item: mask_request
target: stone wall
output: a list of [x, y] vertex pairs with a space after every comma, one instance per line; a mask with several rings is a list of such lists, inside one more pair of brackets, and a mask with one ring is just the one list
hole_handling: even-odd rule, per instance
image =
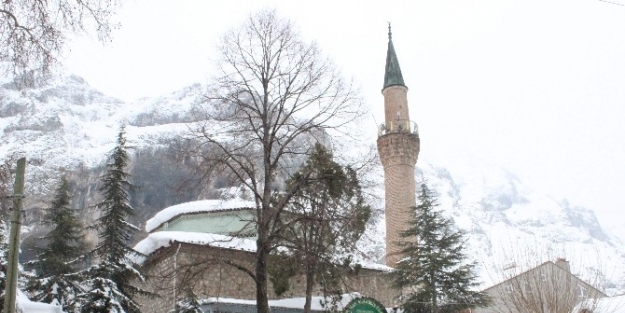
[[[142, 312], [148, 313], [155, 312], [168, 312], [173, 308], [174, 298], [180, 299], [185, 296], [187, 288], [191, 288], [199, 298], [217, 297], [255, 300], [256, 296], [256, 287], [254, 281], [245, 271], [235, 268], [235, 265], [253, 271], [254, 253], [245, 251], [216, 248], [203, 245], [181, 244], [176, 243], [153, 254], [145, 264], [146, 275], [148, 279], [142, 284], [144, 288], [159, 295], [159, 298], [138, 297], [137, 301], [142, 305]], [[368, 269], [361, 269], [357, 275], [346, 278], [344, 288], [345, 292], [358, 292], [363, 295], [375, 298], [385, 305], [390, 306], [396, 297], [396, 291], [390, 287], [390, 282], [383, 271]], [[291, 289], [283, 294], [279, 298], [303, 297], [305, 289], [305, 277], [299, 276], [291, 279]], [[270, 299], [278, 299], [274, 292], [270, 281], [268, 291]], [[321, 291], [317, 289], [313, 295], [321, 295]]]

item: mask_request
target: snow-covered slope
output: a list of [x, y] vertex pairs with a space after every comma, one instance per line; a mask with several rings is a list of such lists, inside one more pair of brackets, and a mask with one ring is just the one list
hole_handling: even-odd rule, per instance
[[[463, 156], [444, 161], [423, 151], [417, 166], [417, 182], [425, 181], [440, 194], [441, 210], [455, 219], [457, 226], [468, 233], [467, 245], [472, 257], [481, 264], [481, 275], [486, 285], [499, 280], [503, 265], [527, 266], [560, 257], [568, 258], [575, 272], [584, 276], [601, 269], [606, 277], [606, 287], [610, 293], [625, 292], [625, 274], [621, 266], [625, 263], [625, 245], [599, 225], [593, 211], [544, 194], [525, 185], [514, 175], [500, 168]], [[129, 142], [138, 152], [156, 147], [166, 147], [180, 135], [189, 131], [189, 123], [194, 117], [194, 110], [205, 87], [195, 85], [162, 97], [141, 99], [129, 104], [98, 92], [77, 76], [68, 76], [56, 80], [46, 87], [19, 90], [10, 83], [0, 84], [0, 159], [4, 160], [12, 156], [26, 156], [28, 161], [27, 174], [27, 192], [31, 199], [49, 194], [61, 174], [79, 169], [93, 169], [102, 165], [108, 152], [113, 148], [115, 138], [121, 124], [126, 124]], [[363, 243], [364, 254], [374, 258], [382, 258], [384, 242], [383, 216], [380, 216]], [[369, 174], [372, 180], [378, 182], [371, 192], [383, 197], [382, 170], [380, 166]], [[151, 182], [142, 182], [145, 191]], [[382, 201], [377, 201], [377, 207], [382, 208]], [[165, 181], [168, 177], [158, 177]]]
[[[472, 256], [481, 266], [481, 275], [486, 285], [499, 281], [507, 275], [504, 269], [511, 266], [517, 267], [516, 272], [532, 267], [549, 260], [554, 261], [558, 258], [565, 258], [570, 261], [572, 272], [590, 281], [601, 283], [608, 293], [622, 293], [625, 289], [625, 272], [620, 265], [625, 263], [625, 247], [622, 242], [602, 229], [593, 211], [586, 208], [573, 205], [564, 200], [555, 199], [525, 185], [514, 175], [501, 168], [486, 165], [475, 162], [468, 162], [464, 159], [444, 167], [425, 161], [419, 165], [420, 174], [440, 195], [441, 209], [455, 220], [457, 226], [468, 233], [467, 245]], [[597, 278], [597, 271], [606, 276]]]
[[[423, 152], [417, 163], [416, 178], [417, 186], [424, 182], [438, 194], [439, 210], [455, 221], [455, 225], [467, 234], [466, 246], [469, 258], [477, 262], [482, 285], [488, 287], [509, 277], [510, 273], [519, 273], [544, 262], [564, 258], [570, 262], [572, 272], [604, 290], [609, 294], [620, 294], [625, 292], [625, 271], [622, 266], [625, 262], [625, 246], [618, 238], [602, 228], [592, 210], [571, 204], [566, 200], [555, 199], [524, 184], [517, 176], [498, 166], [486, 164], [477, 158], [459, 154], [456, 159], [449, 159], [440, 164], [441, 158]], [[384, 223], [382, 215], [376, 226], [369, 231], [362, 246], [366, 255], [379, 254], [384, 250], [384, 242], [379, 239], [385, 235]], [[383, 173], [377, 173], [374, 178], [379, 181], [376, 193], [383, 197]]]

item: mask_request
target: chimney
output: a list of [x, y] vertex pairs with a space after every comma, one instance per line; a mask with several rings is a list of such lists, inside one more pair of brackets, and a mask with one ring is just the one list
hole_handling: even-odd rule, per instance
[[564, 258], [558, 258], [555, 263], [557, 266], [567, 271], [568, 272], [570, 272], [570, 266], [569, 261], [568, 261]]

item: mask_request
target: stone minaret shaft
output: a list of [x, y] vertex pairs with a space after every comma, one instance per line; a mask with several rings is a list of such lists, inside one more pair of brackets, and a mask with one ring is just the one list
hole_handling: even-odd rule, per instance
[[385, 124], [381, 126], [377, 143], [380, 158], [384, 168], [385, 186], [386, 245], [386, 265], [393, 267], [401, 257], [401, 248], [398, 243], [402, 240], [401, 234], [407, 227], [406, 221], [415, 217], [409, 212], [409, 208], [415, 206], [415, 177], [414, 172], [420, 148], [420, 141], [416, 125], [410, 119], [407, 98], [408, 88], [405, 86], [393, 44], [389, 24], [389, 36], [383, 92], [384, 97], [385, 119]]

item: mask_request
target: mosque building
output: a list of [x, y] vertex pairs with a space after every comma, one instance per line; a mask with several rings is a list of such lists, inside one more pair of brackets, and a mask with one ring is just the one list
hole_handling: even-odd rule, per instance
[[[254, 312], [253, 305], [256, 294], [256, 286], [252, 278], [243, 271], [234, 267], [233, 263], [253, 269], [256, 247], [253, 229], [249, 221], [253, 220], [256, 208], [255, 203], [238, 199], [226, 200], [204, 200], [180, 204], [164, 209], [146, 223], [147, 238], [138, 243], [135, 249], [146, 255], [142, 262], [149, 278], [145, 283], [145, 288], [162, 296], [156, 299], [150, 298], [139, 299], [144, 312], [170, 312], [175, 304], [175, 299], [183, 298], [186, 291], [190, 290], [203, 300], [208, 311], [231, 312]], [[377, 143], [380, 158], [384, 168], [386, 231], [386, 265], [364, 263], [357, 274], [346, 278], [343, 291], [350, 295], [357, 295], [375, 299], [384, 306], [391, 307], [397, 296], [398, 291], [392, 288], [387, 273], [400, 258], [400, 233], [406, 228], [405, 221], [409, 218], [407, 209], [415, 204], [415, 183], [414, 172], [420, 145], [416, 124], [410, 120], [407, 98], [408, 89], [404, 82], [392, 39], [389, 25], [388, 44], [383, 88], [385, 121], [380, 127]], [[289, 291], [277, 296], [270, 281], [268, 291], [273, 311], [300, 312], [283, 306], [305, 296], [305, 278], [293, 277]], [[317, 290], [314, 296], [321, 296], [321, 290]]]

